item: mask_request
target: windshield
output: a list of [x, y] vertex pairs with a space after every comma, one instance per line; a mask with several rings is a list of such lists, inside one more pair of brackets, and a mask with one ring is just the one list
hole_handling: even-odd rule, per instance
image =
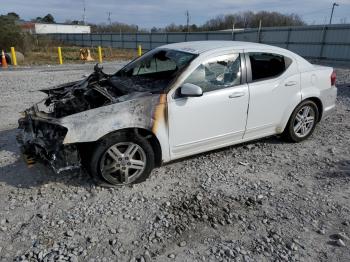
[[131, 62], [115, 74], [111, 79], [112, 84], [121, 90], [159, 92], [164, 91], [177, 76], [196, 56], [195, 54], [168, 49], [154, 49], [141, 57]]

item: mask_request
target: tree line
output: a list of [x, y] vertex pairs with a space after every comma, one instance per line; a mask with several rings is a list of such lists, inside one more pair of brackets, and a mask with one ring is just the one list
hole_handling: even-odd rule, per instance
[[[220, 15], [208, 20], [201, 25], [192, 24], [186, 25], [177, 25], [172, 23], [164, 27], [148, 29], [139, 28], [137, 25], [115, 22], [108, 24], [90, 24], [92, 33], [104, 33], [135, 32], [183, 32], [214, 31], [218, 30], [231, 29], [233, 25], [237, 28], [255, 28], [259, 26], [260, 20], [263, 27], [288, 26], [300, 26], [305, 24], [301, 17], [295, 14], [284, 14], [276, 12], [262, 11], [254, 13], [250, 11], [224, 15]], [[33, 41], [30, 35], [22, 30], [20, 24], [24, 21], [20, 19], [19, 15], [14, 12], [11, 12], [5, 15], [0, 15], [0, 48], [6, 48], [13, 46], [18, 47], [24, 51], [30, 47]], [[37, 17], [31, 20], [32, 22], [49, 23], [56, 23], [55, 19], [50, 13], [42, 17]], [[67, 20], [66, 23], [79, 25], [85, 22], [78, 20]]]
[[212, 31], [232, 29], [233, 27], [238, 28], [246, 29], [247, 28], [259, 28], [260, 20], [263, 27], [293, 26], [301, 26], [306, 24], [299, 15], [295, 14], [284, 14], [277, 12], [261, 11], [255, 13], [251, 11], [242, 12], [233, 14], [219, 15], [213, 18], [208, 20], [203, 24], [199, 26], [195, 24], [183, 25], [170, 24], [163, 28], [158, 28], [154, 27], [150, 30], [153, 32], [185, 32], [208, 31]]
[[[178, 24], [172, 23], [164, 27], [153, 27], [149, 29], [140, 28], [136, 25], [116, 22], [109, 24], [101, 23], [103, 24], [90, 24], [92, 32], [96, 33], [119, 32], [188, 32], [213, 31], [231, 29], [233, 25], [237, 28], [257, 28], [261, 20], [261, 22], [263, 27], [293, 26], [301, 26], [306, 24], [299, 15], [293, 13], [291, 14], [284, 14], [277, 12], [262, 11], [258, 12], [247, 11], [233, 14], [219, 15], [206, 21], [202, 25], [192, 24]], [[66, 21], [67, 23], [76, 24], [83, 24], [83, 21]]]

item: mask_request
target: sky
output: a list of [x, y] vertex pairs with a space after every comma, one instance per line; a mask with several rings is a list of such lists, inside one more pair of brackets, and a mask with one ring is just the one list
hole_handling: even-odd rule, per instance
[[[108, 12], [111, 12], [111, 20], [113, 21], [138, 25], [140, 28], [163, 27], [171, 23], [182, 24], [186, 23], [185, 11], [188, 10], [190, 14], [190, 24], [203, 24], [205, 21], [218, 15], [250, 10], [251, 11], [276, 11], [284, 13], [294, 13], [298, 14], [309, 24], [321, 24], [329, 22], [330, 14], [333, 1], [323, 0], [243, 0], [155, 0], [98, 0], [85, 0], [86, 12], [86, 21], [89, 23], [108, 23]], [[67, 20], [82, 20], [83, 12], [84, 0], [0, 0], [0, 14], [6, 14], [9, 12], [15, 12], [19, 14], [22, 19], [28, 20], [40, 16], [44, 16], [48, 13], [52, 14], [57, 22], [63, 23]], [[338, 0], [339, 7], [335, 7], [333, 19], [333, 23], [341, 23], [345, 19], [346, 23], [350, 23], [350, 0]]]

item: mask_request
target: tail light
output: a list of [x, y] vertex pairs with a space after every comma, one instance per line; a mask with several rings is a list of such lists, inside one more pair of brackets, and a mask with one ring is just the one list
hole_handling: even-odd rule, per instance
[[334, 86], [335, 86], [336, 80], [336, 75], [335, 71], [333, 71], [330, 78], [331, 78], [331, 85]]

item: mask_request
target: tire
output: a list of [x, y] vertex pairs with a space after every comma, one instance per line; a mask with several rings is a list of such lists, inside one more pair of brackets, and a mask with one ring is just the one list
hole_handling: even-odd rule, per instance
[[[306, 139], [311, 136], [315, 128], [318, 121], [319, 113], [317, 105], [313, 101], [309, 100], [305, 100], [298, 105], [293, 112], [283, 133], [285, 139], [291, 142], [300, 142]], [[313, 122], [312, 120], [313, 117]]]
[[139, 183], [145, 181], [149, 176], [155, 164], [155, 158], [153, 149], [149, 142], [144, 138], [133, 133], [129, 134], [124, 132], [119, 133], [114, 133], [99, 141], [92, 154], [90, 164], [90, 171], [93, 176], [98, 179], [103, 180], [113, 185], [118, 186]]

